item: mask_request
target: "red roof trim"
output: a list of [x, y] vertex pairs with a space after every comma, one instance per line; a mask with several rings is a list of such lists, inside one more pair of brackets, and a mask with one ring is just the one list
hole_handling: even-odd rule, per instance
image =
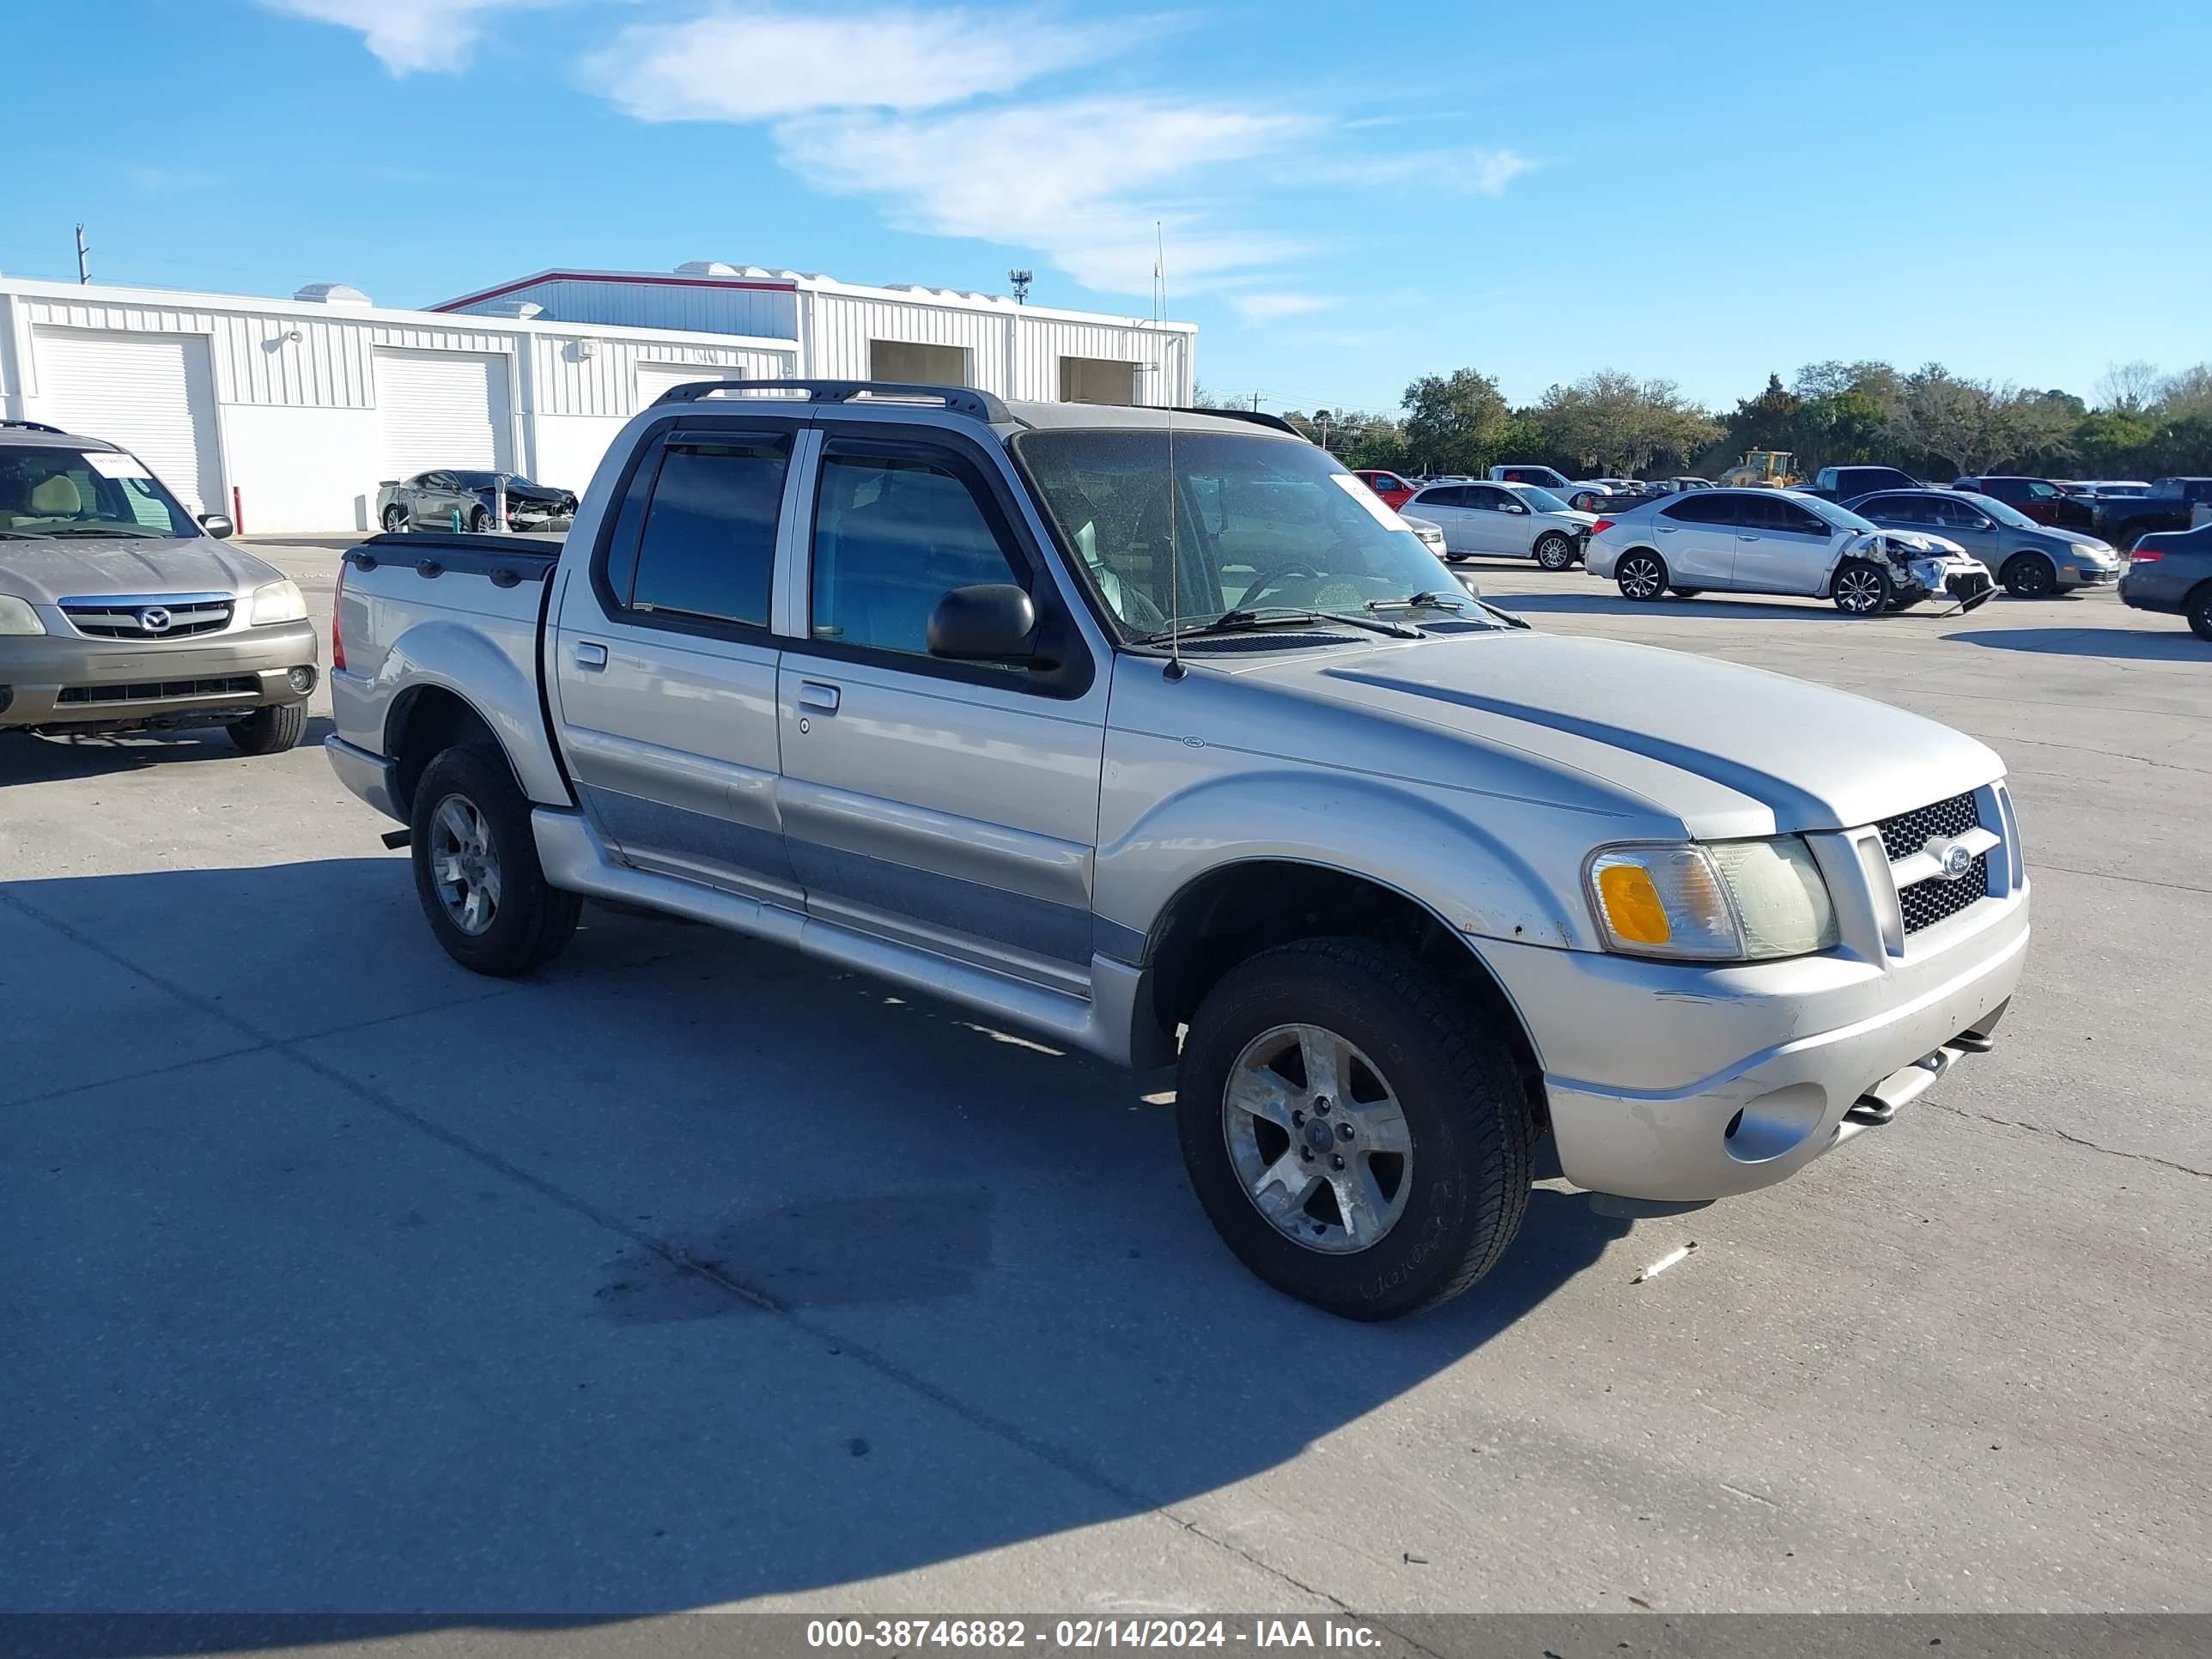
[[797, 283], [787, 281], [724, 278], [702, 276], [630, 274], [550, 270], [428, 307], [434, 312], [450, 312], [546, 283], [562, 281], [598, 282], [648, 286], [699, 287], [754, 291], [796, 292]]

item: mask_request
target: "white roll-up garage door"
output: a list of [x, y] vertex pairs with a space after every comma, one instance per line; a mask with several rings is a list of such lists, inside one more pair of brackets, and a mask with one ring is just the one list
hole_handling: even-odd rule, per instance
[[511, 466], [506, 362], [502, 356], [380, 348], [374, 353], [384, 478], [404, 478], [433, 469], [499, 470]]
[[116, 443], [131, 451], [194, 513], [225, 510], [216, 427], [213, 380], [207, 339], [195, 335], [111, 332], [40, 325], [33, 330], [40, 418], [75, 434]]
[[658, 363], [640, 362], [636, 366], [636, 408], [642, 410], [654, 404], [662, 394], [674, 386], [699, 381], [746, 379], [749, 372], [742, 368], [725, 366]]

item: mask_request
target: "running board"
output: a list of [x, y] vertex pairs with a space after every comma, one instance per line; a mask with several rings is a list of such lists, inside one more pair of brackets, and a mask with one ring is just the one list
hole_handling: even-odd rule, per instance
[[1091, 961], [1091, 998], [1057, 992], [879, 938], [782, 906], [614, 862], [580, 813], [541, 807], [532, 811], [533, 834], [546, 880], [557, 889], [676, 915], [799, 950], [804, 954], [971, 1009], [990, 1023], [1006, 1023], [1121, 1065], [1141, 1069], [1173, 1058], [1172, 1040], [1139, 1028], [1137, 1012], [1149, 1004], [1141, 969], [1097, 954]]

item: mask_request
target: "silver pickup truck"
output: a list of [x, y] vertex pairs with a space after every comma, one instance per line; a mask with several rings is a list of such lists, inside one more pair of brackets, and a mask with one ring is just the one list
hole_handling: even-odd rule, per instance
[[1539, 1139], [1551, 1134], [1564, 1175], [1618, 1213], [1655, 1213], [1766, 1186], [1896, 1113], [1964, 1055], [1985, 1051], [2023, 969], [2029, 888], [2001, 760], [1972, 738], [1892, 708], [1778, 676], [1630, 644], [1546, 635], [1484, 605], [1328, 453], [1257, 417], [1006, 402], [975, 391], [803, 382], [675, 388], [615, 441], [562, 544], [471, 536], [375, 538], [346, 555], [333, 629], [334, 767], [356, 793], [404, 825], [424, 915], [447, 951], [483, 973], [524, 974], [563, 948], [585, 896], [645, 907], [776, 941], [1139, 1069], [1177, 1062], [1179, 1137], [1197, 1195], [1231, 1249], [1269, 1283], [1341, 1315], [1386, 1319], [1458, 1293], [1497, 1262], [1522, 1219]]

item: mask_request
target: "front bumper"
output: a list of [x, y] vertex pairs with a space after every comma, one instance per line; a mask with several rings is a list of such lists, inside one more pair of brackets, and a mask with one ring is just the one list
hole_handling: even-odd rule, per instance
[[2070, 562], [2062, 559], [2057, 563], [2058, 581], [2062, 589], [2071, 589], [2116, 586], [2120, 580], [2121, 571], [2118, 563], [2099, 566], [2078, 561]]
[[[263, 707], [305, 701], [319, 678], [319, 636], [313, 623], [305, 620], [167, 641], [97, 640], [58, 634], [0, 639], [0, 728], [170, 725], [237, 718]], [[308, 671], [308, 690], [295, 691], [289, 680], [294, 669]]]
[[1486, 953], [1539, 1044], [1551, 1123], [1564, 1175], [1580, 1188], [1626, 1197], [1682, 1203], [1715, 1199], [1772, 1185], [1907, 1103], [1963, 1054], [1984, 1049], [2021, 979], [2030, 929], [2025, 884], [1909, 937], [1904, 956], [1879, 962], [1843, 952], [1777, 962], [1706, 968], [1486, 941]]

